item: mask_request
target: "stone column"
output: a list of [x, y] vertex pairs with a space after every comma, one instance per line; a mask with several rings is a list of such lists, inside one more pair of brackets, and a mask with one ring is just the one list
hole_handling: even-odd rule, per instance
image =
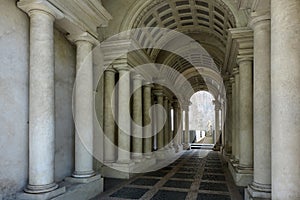
[[271, 63], [271, 45], [270, 18], [270, 14], [266, 12], [266, 15], [254, 17], [251, 22], [251, 25], [254, 31], [254, 94], [254, 104], [253, 102], [254, 110], [254, 121], [253, 125], [254, 137], [254, 179], [252, 184], [247, 188], [252, 198], [271, 198], [271, 126], [271, 82], [270, 77]]
[[239, 115], [240, 105], [240, 78], [239, 69], [237, 68], [235, 68], [233, 74], [234, 72], [235, 82], [235, 121], [234, 119], [235, 123], [235, 155], [234, 160], [236, 163], [239, 162], [240, 154], [240, 119]]
[[143, 134], [142, 125], [143, 121], [142, 114], [143, 116], [142, 97], [142, 84], [143, 78], [141, 75], [135, 74], [133, 77], [133, 93], [134, 91], [132, 98], [132, 115], [133, 119], [132, 126], [132, 134], [133, 138], [132, 139], [132, 152], [133, 150], [132, 158], [136, 161], [140, 161], [143, 157], [142, 153], [143, 151]]
[[75, 133], [75, 169], [72, 175], [75, 178], [87, 178], [91, 177], [95, 175], [93, 168], [93, 154], [92, 156], [93, 148], [93, 114], [94, 110], [93, 81], [93, 66], [92, 49], [93, 45], [98, 41], [86, 32], [81, 35], [70, 35], [69, 39], [75, 43], [77, 48], [76, 65], [76, 78], [74, 94], [74, 109]]
[[297, 0], [282, 1], [278, 0], [271, 0], [271, 86], [271, 111], [272, 161], [272, 200], [280, 200], [284, 199], [295, 200], [300, 198], [300, 159], [299, 155], [300, 149], [300, 117], [300, 91], [300, 32], [300, 2]]
[[[55, 137], [55, 117], [54, 108], [55, 104], [54, 91], [54, 57], [53, 34], [53, 24], [57, 15], [58, 10], [44, 6], [39, 7], [39, 4], [26, 4], [28, 3], [18, 2], [18, 7], [24, 11], [27, 12], [30, 18], [30, 44], [29, 95], [29, 164], [28, 185], [24, 190], [26, 193], [35, 194], [47, 193], [47, 197], [52, 195], [47, 192], [52, 192], [58, 188], [58, 186], [55, 182], [54, 177]], [[65, 190], [56, 193], [57, 196], [65, 191]], [[35, 199], [30, 196], [28, 199]]]
[[144, 135], [144, 139], [143, 152], [145, 153], [145, 157], [148, 158], [152, 158], [152, 135], [153, 137], [152, 128], [152, 123], [154, 122], [151, 122], [152, 115], [151, 108], [152, 104], [151, 97], [151, 93], [152, 85], [148, 83], [146, 83], [143, 88], [143, 123], [144, 131], [143, 129]]
[[163, 128], [164, 124], [163, 123], [163, 119], [164, 119], [162, 110], [163, 108], [163, 98], [164, 98], [162, 89], [156, 89], [155, 88], [154, 93], [157, 98], [157, 105], [161, 108], [157, 107], [156, 112], [156, 118], [157, 136], [157, 146], [158, 150], [162, 149], [164, 146], [164, 137]]
[[123, 64], [118, 64], [114, 65], [114, 67], [119, 73], [119, 81], [118, 86], [119, 90], [118, 95], [118, 127], [119, 125], [118, 132], [118, 158], [117, 162], [121, 164], [127, 164], [131, 163], [130, 143], [131, 129], [130, 109], [130, 71], [129, 67], [126, 62]]
[[173, 133], [173, 139], [174, 147], [177, 151], [178, 150], [179, 132], [179, 117], [181, 117], [177, 114], [179, 114], [179, 103], [177, 99], [173, 101], [173, 122], [174, 126]]
[[232, 93], [231, 97], [232, 99], [231, 103], [232, 111], [231, 109], [232, 117], [231, 123], [232, 137], [232, 155], [231, 157], [234, 161], [236, 158], [236, 99], [236, 93], [235, 78], [233, 77], [230, 78], [230, 82], [232, 85]]
[[240, 146], [239, 151], [240, 149], [239, 157], [240, 155], [239, 164], [239, 169], [251, 169], [253, 166], [253, 91], [252, 86], [253, 88], [252, 77], [252, 58], [243, 58], [238, 60], [240, 75], [240, 92], [239, 97], [240, 95], [239, 102], [239, 122], [240, 124], [239, 131]]
[[232, 121], [232, 89], [229, 82], [227, 82], [227, 87], [226, 98], [227, 96], [226, 106], [227, 110], [226, 108], [225, 125], [225, 142], [224, 140], [225, 148], [225, 155], [228, 156], [232, 153], [232, 132], [233, 134], [232, 126], [233, 122]]
[[190, 145], [189, 144], [190, 140], [189, 127], [189, 102], [187, 105], [185, 105], [184, 109], [185, 113], [185, 130], [184, 141], [185, 149], [190, 149]]
[[168, 111], [169, 101], [167, 96], [164, 97], [164, 101], [163, 105], [164, 103], [165, 115], [165, 119], [166, 119], [164, 127], [164, 134], [163, 132], [164, 138], [164, 146], [165, 148], [169, 148], [168, 143], [169, 137], [168, 139], [169, 135], [169, 126], [168, 119], [169, 121], [168, 116], [169, 118], [168, 113]]
[[220, 130], [220, 123], [219, 119], [220, 119], [219, 113], [220, 109], [220, 104], [216, 99], [215, 101], [215, 127], [214, 140], [214, 144], [216, 144], [218, 142]]
[[169, 135], [168, 138], [169, 147], [172, 148], [173, 148], [173, 138], [172, 123], [172, 117], [171, 113], [172, 105], [171, 101], [169, 99], [168, 105], [169, 103], [168, 108], [168, 125], [169, 123], [168, 127], [169, 125], [168, 134]]
[[115, 74], [116, 72], [111, 66], [104, 71], [104, 121], [103, 119], [104, 125], [104, 135], [105, 133], [104, 142], [104, 161], [110, 163], [115, 162], [116, 158], [116, 146], [115, 119], [115, 96], [113, 92], [115, 88]]

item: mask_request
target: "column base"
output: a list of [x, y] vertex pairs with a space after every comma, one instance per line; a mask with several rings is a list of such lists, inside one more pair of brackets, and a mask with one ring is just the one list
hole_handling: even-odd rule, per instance
[[97, 174], [99, 175], [95, 175], [91, 177], [83, 178], [84, 177], [80, 178], [70, 177], [65, 178], [66, 183], [67, 182], [74, 183], [80, 183], [84, 184], [96, 181], [97, 180], [101, 179], [101, 175]]
[[90, 171], [80, 172], [77, 171], [73, 172], [72, 177], [77, 178], [90, 178], [96, 175], [95, 171], [93, 170]]
[[113, 178], [125, 179], [129, 179], [140, 173], [143, 173], [153, 166], [156, 162], [156, 158], [152, 156], [153, 157], [144, 158], [139, 162], [122, 163], [117, 163], [119, 162], [113, 163], [104, 163], [105, 165], [102, 169], [102, 173], [101, 173], [104, 177]]
[[253, 183], [246, 188], [245, 189], [245, 200], [271, 200], [271, 185], [264, 185], [258, 184], [253, 182]]
[[103, 192], [103, 188], [104, 184], [103, 178], [101, 178], [101, 175], [95, 175], [95, 176], [88, 179], [89, 178], [87, 178], [85, 183], [83, 183], [77, 182], [76, 178], [71, 177], [64, 179], [66, 180], [62, 183], [67, 189], [67, 191], [63, 194], [55, 198], [52, 199], [55, 200], [76, 200], [89, 199], [93, 198]]
[[253, 179], [253, 169], [241, 169], [235, 164], [231, 162], [229, 162], [228, 168], [229, 166], [229, 171], [230, 171], [236, 185], [239, 186], [245, 187], [252, 183]]
[[142, 153], [132, 153], [132, 158], [134, 162], [142, 162], [143, 158], [143, 157]]
[[191, 149], [191, 145], [189, 143], [187, 144], [183, 144], [183, 149], [186, 150], [190, 150]]
[[[51, 191], [42, 193], [31, 193], [34, 192], [29, 190], [30, 189], [23, 190], [26, 191], [22, 193], [18, 193], [16, 199], [19, 200], [44, 200], [55, 199], [55, 197], [57, 197], [65, 193], [66, 192], [66, 188], [65, 186], [59, 187], [56, 184], [57, 188]], [[28, 192], [30, 191], [30, 193]]]

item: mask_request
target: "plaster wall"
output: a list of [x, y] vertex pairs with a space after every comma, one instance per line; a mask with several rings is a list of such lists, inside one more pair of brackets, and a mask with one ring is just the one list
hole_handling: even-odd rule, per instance
[[[27, 15], [16, 7], [16, 1], [8, 0], [1, 0], [0, 9], [1, 16], [0, 21], [0, 120], [0, 195], [5, 199], [13, 199], [16, 192], [20, 191], [26, 186], [28, 178], [28, 94], [29, 72], [29, 20]], [[75, 48], [65, 38], [63, 34], [56, 30], [54, 31], [55, 56], [55, 115], [56, 123], [55, 127], [56, 137], [55, 176], [56, 181], [60, 181], [67, 176], [70, 176], [73, 170], [74, 156], [74, 126], [72, 112], [72, 93], [75, 76]]]

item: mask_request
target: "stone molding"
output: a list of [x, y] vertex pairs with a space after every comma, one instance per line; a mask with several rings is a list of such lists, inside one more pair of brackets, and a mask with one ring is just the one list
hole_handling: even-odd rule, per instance
[[52, 15], [55, 19], [59, 20], [64, 18], [65, 16], [62, 12], [50, 3], [48, 1], [32, 0], [21, 0], [17, 2], [18, 9], [19, 8], [25, 12], [30, 15], [30, 12], [34, 10], [38, 10], [43, 11]]

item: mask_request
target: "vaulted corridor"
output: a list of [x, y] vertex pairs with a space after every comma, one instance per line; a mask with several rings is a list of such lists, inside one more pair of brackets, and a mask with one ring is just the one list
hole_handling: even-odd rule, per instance
[[236, 187], [232, 179], [221, 154], [210, 150], [190, 150], [183, 153], [179, 158], [169, 165], [159, 170], [140, 175], [127, 181], [113, 180], [105, 180], [104, 183], [110, 186], [109, 182], [113, 182], [115, 185], [105, 189], [105, 192], [92, 200], [105, 199], [117, 200], [121, 199], [166, 200], [185, 200], [183, 199], [192, 200], [241, 200], [243, 199], [238, 187]]
[[[132, 198], [139, 199], [169, 199], [296, 200], [300, 198], [300, 0], [1, 0], [0, 9], [0, 200], [88, 200], [93, 198], [104, 199]], [[199, 93], [207, 93], [209, 99], [195, 102], [192, 97]], [[203, 143], [210, 143], [211, 152], [200, 148]], [[116, 181], [123, 184], [112, 188]]]

